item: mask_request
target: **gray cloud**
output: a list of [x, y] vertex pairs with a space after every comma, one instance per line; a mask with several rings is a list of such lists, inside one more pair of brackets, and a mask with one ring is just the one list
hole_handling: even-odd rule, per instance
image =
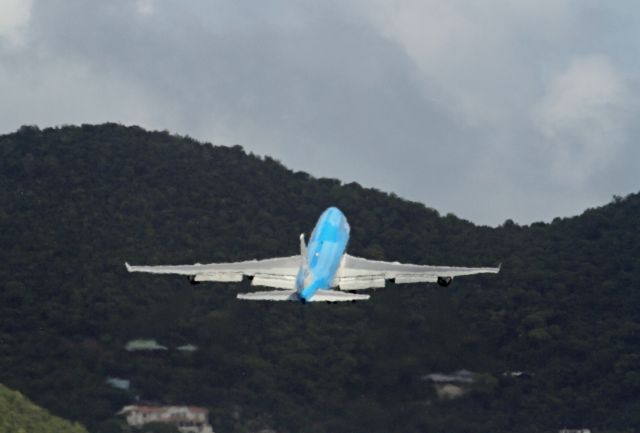
[[586, 56], [572, 59], [567, 69], [553, 78], [543, 98], [534, 109], [535, 123], [548, 145], [548, 151], [553, 157], [555, 176], [566, 181], [580, 183], [587, 182], [590, 176], [600, 168], [606, 167], [619, 156], [619, 147], [623, 145], [626, 123], [631, 121], [629, 114], [634, 108], [621, 78], [605, 56]]
[[3, 0], [10, 6], [0, 24], [0, 130], [8, 132], [23, 124], [48, 125], [111, 121], [173, 131], [220, 144], [241, 144], [248, 150], [280, 159], [291, 168], [374, 186], [480, 223], [497, 225], [509, 217], [522, 223], [579, 213], [585, 208], [607, 202], [612, 195], [637, 191], [640, 176], [631, 161], [639, 156], [634, 144], [637, 84], [632, 78], [640, 65], [624, 54], [637, 49], [637, 6], [632, 2], [605, 8], [600, 2], [542, 1], [531, 2], [397, 1], [312, 2], [283, 0], [268, 2], [125, 0], [90, 4], [80, 0], [36, 0], [32, 3]]

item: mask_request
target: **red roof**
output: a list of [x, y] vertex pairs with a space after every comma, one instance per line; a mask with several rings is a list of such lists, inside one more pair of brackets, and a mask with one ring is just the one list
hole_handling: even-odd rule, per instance
[[191, 412], [198, 413], [208, 413], [208, 409], [202, 407], [190, 406], [188, 407], [187, 407]]

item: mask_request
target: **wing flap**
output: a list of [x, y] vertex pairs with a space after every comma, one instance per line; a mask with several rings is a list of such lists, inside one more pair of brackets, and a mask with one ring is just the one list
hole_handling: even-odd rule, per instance
[[216, 273], [196, 274], [194, 277], [194, 281], [199, 282], [213, 281], [220, 282], [241, 282], [243, 278], [243, 273], [239, 272], [214, 272]]
[[293, 289], [295, 286], [295, 276], [284, 275], [262, 274], [256, 274], [253, 278], [251, 282], [252, 286], [262, 286], [278, 288], [283, 289]]
[[372, 288], [381, 288], [385, 287], [385, 278], [384, 274], [374, 274], [372, 275], [367, 275], [346, 277], [342, 277], [338, 279], [337, 284], [341, 290], [362, 290]]
[[409, 283], [428, 282], [437, 282], [437, 276], [420, 274], [421, 273], [409, 273], [407, 274], [399, 274], [394, 277], [394, 282], [397, 284]]

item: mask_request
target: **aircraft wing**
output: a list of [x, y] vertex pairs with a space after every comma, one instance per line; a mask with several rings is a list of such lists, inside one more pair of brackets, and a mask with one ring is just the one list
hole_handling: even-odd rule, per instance
[[126, 263], [126, 267], [129, 272], [142, 272], [160, 274], [177, 274], [189, 276], [193, 283], [208, 281], [227, 282], [240, 282], [245, 276], [252, 279], [252, 285], [259, 286], [265, 286], [283, 289], [294, 289], [296, 276], [302, 260], [300, 255], [295, 256], [245, 261], [239, 262], [184, 265], [136, 266], [132, 266]]
[[437, 282], [440, 277], [448, 284], [453, 277], [485, 273], [499, 273], [500, 267], [471, 268], [467, 267], [451, 267], [405, 264], [397, 262], [389, 262], [370, 260], [345, 254], [343, 260], [336, 283], [342, 290], [360, 290], [370, 288], [380, 288], [385, 286], [385, 282], [393, 280], [396, 284], [426, 282]]

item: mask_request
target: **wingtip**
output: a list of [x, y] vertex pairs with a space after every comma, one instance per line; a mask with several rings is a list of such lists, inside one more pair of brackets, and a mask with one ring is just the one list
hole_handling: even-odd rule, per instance
[[131, 272], [131, 266], [127, 263], [129, 262], [125, 262], [125, 265], [128, 272]]

